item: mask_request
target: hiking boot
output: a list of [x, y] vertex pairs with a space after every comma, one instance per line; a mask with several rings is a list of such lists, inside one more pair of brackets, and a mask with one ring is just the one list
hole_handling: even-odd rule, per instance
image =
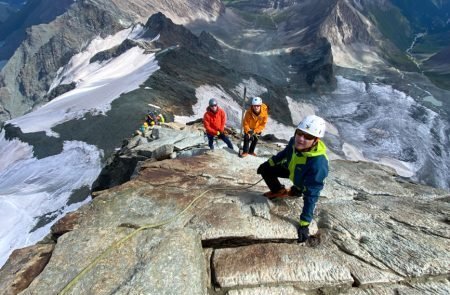
[[246, 153], [242, 153], [241, 155], [241, 159], [242, 158], [246, 157], [250, 154]]
[[301, 192], [296, 186], [293, 186], [289, 189], [288, 194], [289, 196], [294, 197], [300, 197], [302, 193]]
[[263, 195], [269, 199], [281, 198], [285, 198], [288, 197], [288, 192], [285, 188], [281, 188], [281, 189], [274, 193], [270, 191], [263, 194]]

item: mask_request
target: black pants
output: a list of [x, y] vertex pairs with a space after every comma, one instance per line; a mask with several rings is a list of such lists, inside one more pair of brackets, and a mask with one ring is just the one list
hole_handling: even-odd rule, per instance
[[[244, 138], [243, 153], [254, 153], [255, 148], [258, 141], [258, 136], [254, 134], [255, 135], [244, 134]], [[250, 148], [249, 150], [249, 144], [251, 141]]]
[[284, 187], [277, 178], [289, 178], [290, 173], [289, 169], [283, 166], [278, 165], [272, 166], [267, 165], [265, 166], [264, 166], [260, 174], [266, 183], [270, 190], [270, 191], [274, 193], [277, 192]]

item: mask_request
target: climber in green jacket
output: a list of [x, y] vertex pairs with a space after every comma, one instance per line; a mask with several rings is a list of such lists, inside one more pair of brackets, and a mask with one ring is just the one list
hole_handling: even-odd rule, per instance
[[[298, 230], [298, 241], [303, 242], [307, 240], [309, 236], [309, 225], [313, 218], [313, 214], [316, 203], [324, 186], [324, 181], [328, 174], [328, 158], [326, 154], [326, 146], [320, 139], [325, 135], [325, 121], [321, 118], [315, 115], [311, 115], [304, 118], [297, 127], [294, 137], [291, 138], [286, 148], [259, 166], [257, 173], [262, 175], [262, 176], [271, 191], [264, 194], [268, 199], [282, 198], [290, 196], [303, 196], [304, 204], [299, 223]], [[290, 190], [286, 190], [277, 178], [288, 178], [294, 183]]]

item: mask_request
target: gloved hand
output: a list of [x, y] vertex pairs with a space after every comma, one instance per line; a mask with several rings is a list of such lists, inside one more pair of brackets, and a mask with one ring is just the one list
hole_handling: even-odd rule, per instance
[[270, 167], [270, 165], [268, 161], [267, 161], [263, 163], [258, 167], [257, 172], [257, 174], [262, 174], [262, 172], [266, 169]]
[[298, 238], [298, 243], [302, 243], [306, 241], [309, 237], [309, 230], [308, 226], [300, 226], [297, 228]]
[[251, 128], [248, 132], [249, 135], [253, 135], [254, 133], [254, 132]]
[[217, 131], [217, 136], [220, 136], [221, 132], [219, 131]]

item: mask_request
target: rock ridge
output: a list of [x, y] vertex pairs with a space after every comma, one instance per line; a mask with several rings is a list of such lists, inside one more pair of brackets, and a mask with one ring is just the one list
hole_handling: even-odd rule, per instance
[[[303, 203], [301, 197], [270, 201], [260, 194], [267, 189], [255, 171], [258, 165], [279, 149], [276, 145], [262, 141], [258, 147], [258, 157], [239, 158], [236, 151], [220, 146], [214, 151], [208, 151], [201, 131], [193, 137], [204, 142], [179, 146], [172, 159], [139, 161], [130, 181], [96, 192], [93, 201], [60, 220], [52, 229], [53, 238], [41, 243], [54, 248], [50, 259], [41, 272], [21, 294], [57, 294], [84, 268], [113, 243], [131, 234], [132, 238], [110, 251], [69, 290], [74, 294], [148, 293], [169, 294], [388, 294], [398, 293], [443, 294], [450, 291], [448, 261], [450, 261], [448, 216], [450, 193], [444, 191], [408, 182], [396, 176], [391, 169], [371, 163], [334, 160], [330, 162], [330, 174], [318, 204], [314, 221], [311, 226], [312, 238], [303, 244], [296, 244], [296, 225]], [[176, 145], [192, 137], [194, 126], [185, 126], [180, 131], [171, 124], [157, 128], [158, 139], [131, 145], [137, 158], [140, 145], [156, 150], [169, 144]], [[11, 269], [27, 269], [30, 258], [14, 254], [0, 272], [0, 286], [10, 294], [18, 294], [10, 289], [12, 278], [4, 274]], [[37, 245], [31, 248], [38, 253], [41, 246]]]

